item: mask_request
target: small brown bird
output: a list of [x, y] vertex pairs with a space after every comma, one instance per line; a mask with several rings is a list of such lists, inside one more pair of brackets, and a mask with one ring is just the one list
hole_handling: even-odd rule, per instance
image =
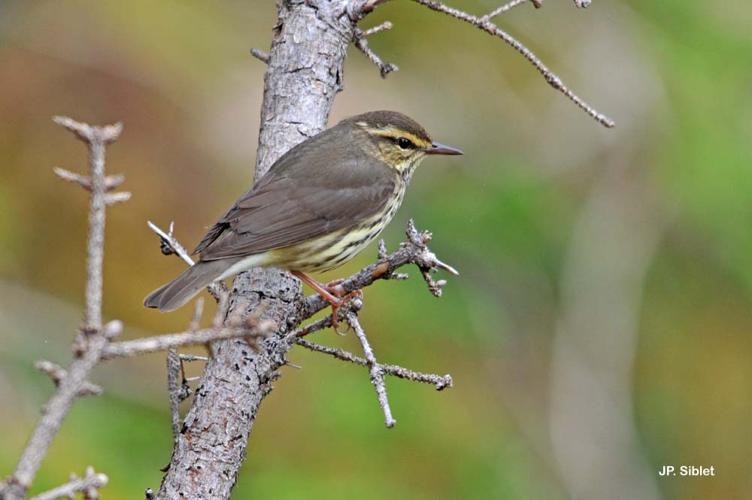
[[288, 270], [308, 284], [336, 309], [344, 300], [335, 296], [335, 288], [319, 283], [305, 273], [331, 270], [347, 262], [374, 240], [391, 220], [402, 202], [406, 188], [417, 165], [428, 155], [460, 155], [460, 150], [434, 142], [421, 125], [401, 113], [390, 111], [375, 111], [348, 118], [294, 147], [285, 154], [212, 226], [194, 251], [200, 259], [174, 280], [153, 292], [145, 300], [145, 306], [170, 311], [183, 305], [209, 284], [257, 266], [276, 267]]

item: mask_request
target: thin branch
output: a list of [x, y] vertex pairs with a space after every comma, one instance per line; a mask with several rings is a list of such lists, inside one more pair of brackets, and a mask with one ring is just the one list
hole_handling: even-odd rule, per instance
[[133, 340], [110, 343], [103, 349], [101, 359], [106, 360], [117, 358], [130, 357], [167, 350], [173, 348], [195, 345], [201, 345], [219, 340], [238, 338], [245, 338], [252, 340], [268, 336], [276, 330], [276, 323], [269, 320], [258, 320], [255, 324], [244, 327], [228, 327], [217, 329], [213, 328], [184, 332], [160, 335]]
[[[229, 304], [229, 292], [226, 288], [221, 290], [218, 298], [218, 302], [217, 309], [214, 316], [212, 321], [212, 325], [215, 330], [220, 329], [223, 325], [227, 316]], [[259, 313], [260, 312], [256, 312], [254, 317], [258, 317]]]
[[266, 64], [270, 63], [269, 62], [269, 54], [257, 48], [252, 48], [251, 50], [251, 54], [257, 59]]
[[378, 67], [382, 78], [386, 78], [389, 73], [399, 70], [398, 66], [392, 63], [385, 63], [369, 46], [366, 37], [371, 34], [386, 30], [391, 29], [392, 24], [387, 22], [377, 27], [367, 31], [363, 31], [357, 28], [355, 28], [353, 41], [355, 46], [374, 64]]
[[115, 141], [122, 132], [122, 123], [102, 127], [98, 127], [78, 122], [68, 117], [56, 116], [52, 120], [72, 132], [80, 139], [87, 143], [89, 150], [90, 188], [91, 196], [89, 216], [89, 233], [87, 241], [87, 258], [86, 305], [84, 320], [84, 331], [91, 332], [99, 330], [102, 324], [101, 312], [102, 308], [102, 270], [104, 254], [105, 211], [106, 203], [105, 194], [107, 190], [105, 178], [105, 146]]
[[[599, 112], [569, 89], [560, 78], [547, 67], [533, 52], [515, 38], [490, 21], [490, 15], [478, 17], [456, 8], [448, 6], [437, 0], [412, 0], [417, 3], [437, 12], [445, 14], [472, 25], [489, 34], [497, 37], [516, 50], [535, 67], [538, 71], [553, 88], [559, 91], [597, 121], [608, 128], [614, 127], [615, 123], [608, 117]], [[577, 6], [586, 6], [587, 1], [580, 0]]]
[[370, 378], [371, 382], [375, 389], [380, 406], [384, 414], [386, 427], [391, 428], [396, 424], [396, 420], [393, 418], [386, 389], [383, 370], [376, 360], [375, 355], [371, 347], [364, 330], [361, 325], [356, 314], [351, 312], [346, 315], [348, 323], [355, 333], [362, 346], [369, 370]]
[[169, 231], [167, 232], [164, 231], [151, 221], [147, 221], [148, 227], [158, 235], [160, 239], [160, 250], [165, 255], [171, 255], [175, 254], [189, 266], [193, 266], [195, 262], [190, 256], [188, 252], [178, 240], [173, 236], [174, 222], [170, 222]]
[[196, 299], [194, 306], [194, 310], [193, 315], [191, 321], [189, 325], [189, 331], [194, 331], [198, 330], [200, 326], [200, 322], [203, 315], [204, 303], [203, 296]]
[[303, 337], [321, 330], [328, 328], [332, 326], [332, 315], [327, 315], [327, 316], [309, 324], [297, 330], [290, 335], [293, 337], [301, 338]]
[[381, 24], [368, 29], [362, 31], [360, 35], [363, 37], [369, 37], [384, 31], [390, 30], [393, 28], [393, 24], [389, 21], [386, 21]]
[[[88, 191], [91, 191], [91, 181], [89, 177], [58, 167], [53, 167], [53, 172], [63, 180], [77, 184]], [[121, 174], [109, 175], [105, 177], [105, 186], [106, 190], [110, 191], [120, 186], [125, 181], [125, 177]]]
[[73, 498], [76, 493], [83, 493], [85, 500], [94, 500], [99, 498], [98, 490], [107, 485], [108, 481], [108, 477], [104, 474], [100, 473], [96, 473], [92, 467], [88, 467], [84, 478], [79, 478], [72, 474], [70, 481], [60, 486], [42, 493], [41, 493], [30, 500], [53, 500], [61, 498]]
[[[122, 175], [116, 175], [114, 176], [106, 176], [104, 182], [106, 194], [105, 195], [105, 205], [112, 205], [130, 200], [132, 194], [128, 191], [111, 193], [111, 191], [123, 183], [126, 178]], [[77, 184], [91, 193], [92, 185], [90, 177], [81, 175], [58, 167], [54, 167], [53, 171], [57, 176], [66, 181]]]
[[[148, 227], [157, 234], [160, 240], [160, 250], [165, 255], [176, 255], [189, 266], [193, 266], [195, 262], [182, 244], [175, 237], [173, 233], [174, 229], [174, 222], [170, 223], [168, 232], [164, 231], [151, 221], [147, 221]], [[220, 280], [209, 285], [207, 288], [209, 292], [218, 302], [223, 292], [227, 292], [226, 286]]]
[[[380, 364], [385, 374], [391, 376], [407, 380], [434, 385], [438, 391], [452, 387], [453, 381], [451, 376], [417, 372], [401, 366], [388, 364]], [[353, 363], [360, 366], [368, 366], [368, 361], [347, 351], [338, 348], [334, 348], [315, 343], [301, 338], [294, 340], [298, 345], [315, 352], [326, 354], [340, 360]]]
[[[56, 386], [59, 387], [61, 382], [64, 380], [67, 375], [67, 371], [55, 363], [45, 360], [39, 360], [34, 365], [36, 369], [48, 375]], [[103, 389], [99, 386], [90, 382], [85, 381], [80, 388], [77, 395], [79, 396], [100, 395], [103, 393]]]
[[[509, 2], [500, 6], [481, 18], [483, 21], [488, 21], [499, 15], [508, 11], [518, 6], [527, 2], [529, 0], [513, 0]], [[533, 3], [537, 8], [541, 5]]]
[[200, 355], [184, 354], [179, 354], [180, 360], [184, 362], [191, 362], [200, 361], [205, 362], [209, 360], [209, 357]]
[[123, 192], [109, 193], [104, 196], [105, 204], [109, 206], [119, 203], [127, 202], [132, 196], [130, 192], [125, 191]]

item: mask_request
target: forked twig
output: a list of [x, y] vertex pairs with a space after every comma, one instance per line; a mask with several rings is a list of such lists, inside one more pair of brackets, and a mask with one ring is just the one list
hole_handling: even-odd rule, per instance
[[389, 30], [393, 27], [392, 23], [387, 21], [378, 26], [364, 31], [355, 27], [353, 38], [354, 45], [374, 64], [378, 67], [382, 78], [386, 78], [389, 73], [398, 71], [398, 66], [392, 63], [386, 63], [369, 47], [367, 37], [383, 31]]
[[[341, 360], [368, 367], [371, 381], [376, 391], [384, 415], [386, 426], [390, 428], [397, 424], [392, 414], [385, 385], [385, 376], [390, 375], [414, 381], [433, 384], [439, 390], [452, 386], [452, 378], [448, 375], [427, 374], [416, 372], [400, 366], [382, 364], [377, 361], [364, 330], [359, 322], [357, 314], [362, 306], [362, 300], [355, 299], [339, 310], [340, 319], [344, 319], [356, 335], [363, 348], [365, 359], [343, 350], [329, 347], [307, 341], [303, 337], [333, 325], [331, 315], [316, 321], [294, 331], [286, 337], [285, 341], [296, 343], [310, 350], [326, 354]], [[379, 242], [378, 253], [379, 261], [365, 268], [358, 273], [342, 281], [338, 286], [338, 293], [342, 295], [369, 285], [379, 279], [403, 279], [407, 277], [395, 271], [402, 266], [413, 263], [419, 267], [430, 292], [435, 296], [440, 297], [446, 280], [434, 281], [430, 274], [439, 268], [457, 276], [457, 270], [437, 258], [427, 245], [431, 238], [431, 233], [417, 230], [412, 220], [407, 224], [406, 239], [395, 252], [389, 254], [383, 241]], [[325, 307], [327, 303], [317, 295], [306, 298], [303, 319], [306, 319]]]
[[[481, 16], [474, 15], [460, 9], [449, 6], [438, 0], [412, 0], [431, 10], [442, 13], [469, 24], [491, 35], [501, 39], [505, 43], [513, 48], [532, 64], [537, 71], [541, 74], [549, 85], [566, 96], [572, 102], [605, 127], [611, 128], [616, 125], [612, 119], [601, 113], [571, 90], [558, 75], [551, 71], [533, 51], [507, 32], [492, 22], [494, 18], [526, 2], [527, 0], [512, 0]], [[380, 70], [382, 77], [398, 69], [394, 64], [386, 63], [368, 47], [366, 36], [391, 28], [391, 22], [365, 31], [356, 28], [354, 34], [353, 41], [356, 47], [364, 53]], [[356, 19], [360, 19], [382, 1], [378, 0], [367, 1], [357, 3], [357, 13], [350, 16]], [[576, 7], [585, 7], [590, 6], [591, 0], [574, 0]], [[542, 0], [529, 0], [537, 8], [542, 7]]]
[[69, 482], [35, 496], [30, 500], [55, 500], [61, 498], [74, 498], [76, 493], [82, 493], [85, 500], [95, 500], [99, 498], [98, 490], [107, 485], [108, 481], [108, 477], [104, 474], [100, 473], [96, 473], [93, 467], [87, 467], [85, 475], [82, 479], [72, 474]]
[[391, 428], [396, 424], [396, 420], [393, 418], [386, 389], [383, 369], [376, 359], [364, 330], [360, 324], [356, 313], [350, 311], [346, 316], [346, 320], [356, 335], [362, 346], [369, 371], [371, 382], [376, 391], [379, 404], [383, 411], [387, 428]]

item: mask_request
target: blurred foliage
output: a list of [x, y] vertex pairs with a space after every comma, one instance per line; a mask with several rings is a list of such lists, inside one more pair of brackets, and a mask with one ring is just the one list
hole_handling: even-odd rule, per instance
[[[262, 408], [235, 494], [239, 498], [368, 498], [563, 498], [567, 496], [550, 455], [546, 419], [550, 352], [559, 310], [559, 286], [574, 224], [592, 188], [614, 158], [628, 162], [660, 203], [654, 219], [669, 221], [645, 281], [634, 382], [637, 426], [650, 464], [715, 464], [718, 477], [662, 480], [658, 486], [668, 499], [744, 498], [751, 489], [752, 437], [748, 430], [752, 381], [752, 203], [752, 58], [752, 5], [741, 0], [727, 2], [620, 0], [576, 11], [569, 1], [547, 2], [541, 10], [522, 5], [499, 22], [537, 51], [567, 83], [617, 121], [617, 130], [605, 131], [550, 88], [519, 55], [492, 38], [408, 2], [390, 2], [365, 21], [365, 27], [390, 19], [396, 28], [369, 41], [374, 50], [402, 69], [383, 80], [361, 54], [352, 49], [332, 120], [369, 109], [398, 109], [420, 120], [440, 140], [464, 148], [463, 158], [427, 162], [417, 173], [405, 206], [384, 237], [394, 248], [408, 216], [435, 233], [433, 250], [462, 271], [437, 302], [414, 273], [408, 282], [380, 283], [368, 290], [364, 319], [380, 359], [455, 375], [456, 388], [442, 393], [400, 381], [388, 381], [398, 427], [386, 431], [365, 371], [306, 352], [294, 351], [291, 357], [303, 370], [287, 369]], [[108, 171], [125, 173], [134, 199], [109, 211], [105, 287], [106, 315], [129, 324], [126, 335], [179, 330], [187, 324], [189, 310], [163, 316], [140, 306], [143, 295], [177, 273], [182, 263], [162, 257], [144, 221], [175, 222], [178, 237], [189, 246], [251, 179], [264, 67], [247, 52], [252, 47], [267, 48], [276, 13], [271, 2], [99, 1], [4, 0], [0, 4], [0, 364], [0, 471], [10, 471], [49, 391], [49, 382], [29, 367], [40, 355], [65, 362], [82, 300], [87, 201], [78, 189], [55, 180], [50, 167], [85, 168], [85, 149], [49, 121], [51, 114], [63, 114], [94, 123], [125, 122], [125, 134], [109, 151]], [[51, 487], [91, 464], [111, 477], [104, 498], [132, 498], [148, 486], [157, 487], [171, 450], [162, 357], [114, 362], [101, 367], [94, 378], [108, 389], [104, 397], [81, 400], [69, 417], [39, 475], [35, 490]], [[373, 248], [328, 278], [347, 274], [375, 257]], [[494, 8], [493, 2], [461, 0], [457, 5], [479, 13]], [[356, 349], [355, 341], [322, 331], [321, 341]]]

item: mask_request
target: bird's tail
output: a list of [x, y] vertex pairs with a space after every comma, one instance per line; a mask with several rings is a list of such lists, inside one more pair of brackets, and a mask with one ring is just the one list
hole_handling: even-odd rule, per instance
[[151, 293], [144, 301], [145, 307], [156, 308], [163, 312], [168, 312], [176, 309], [184, 305], [204, 288], [220, 277], [234, 262], [223, 259], [214, 261], [198, 262], [185, 271], [175, 279]]

